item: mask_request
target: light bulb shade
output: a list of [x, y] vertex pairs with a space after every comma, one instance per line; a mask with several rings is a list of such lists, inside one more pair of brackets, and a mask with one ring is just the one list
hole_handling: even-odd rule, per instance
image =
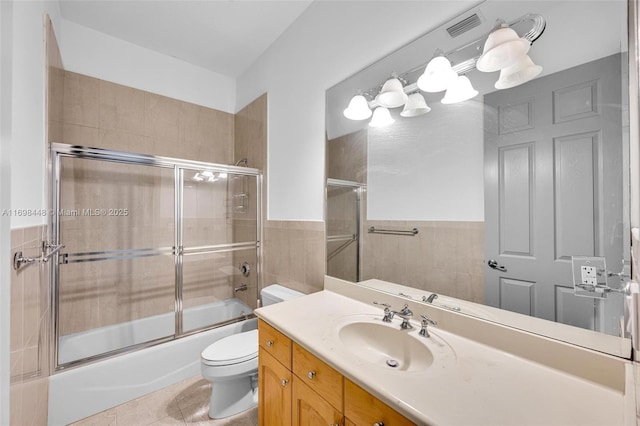
[[376, 101], [379, 106], [387, 108], [395, 108], [403, 105], [407, 100], [407, 96], [404, 92], [402, 84], [397, 78], [391, 78], [385, 82], [380, 92], [376, 97]]
[[432, 109], [427, 105], [423, 96], [419, 93], [414, 93], [409, 95], [406, 103], [403, 110], [400, 114], [403, 117], [413, 117], [421, 115], [428, 113]]
[[459, 76], [455, 83], [450, 86], [447, 90], [444, 97], [441, 102], [444, 104], [451, 104], [465, 101], [474, 97], [478, 94], [478, 91], [473, 88], [471, 83], [469, 79], [465, 76]]
[[502, 27], [492, 32], [486, 41], [484, 46], [483, 53], [478, 59], [476, 63], [476, 67], [479, 71], [486, 72], [493, 72], [503, 69], [516, 63], [520, 58], [528, 53], [531, 45], [529, 41], [523, 38], [520, 38], [514, 30], [508, 27]]
[[452, 69], [450, 61], [445, 56], [437, 56], [428, 63], [424, 73], [419, 78], [417, 82], [418, 88], [426, 92], [434, 93], [446, 90], [457, 78], [457, 73]]
[[527, 82], [533, 79], [542, 73], [543, 67], [535, 64], [533, 62], [529, 56], [525, 54], [516, 64], [501, 70], [499, 79], [494, 86], [497, 89], [506, 89], [514, 87]]
[[388, 109], [384, 107], [377, 107], [373, 112], [372, 118], [370, 122], [369, 121], [369, 126], [374, 127], [383, 127], [391, 124], [396, 121], [392, 118]]
[[372, 116], [372, 112], [365, 97], [361, 95], [354, 95], [350, 102], [348, 106], [343, 113], [345, 117], [351, 120], [362, 120], [367, 119]]

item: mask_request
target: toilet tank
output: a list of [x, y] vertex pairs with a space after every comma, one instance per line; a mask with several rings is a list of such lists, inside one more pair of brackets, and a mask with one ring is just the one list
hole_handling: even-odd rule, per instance
[[262, 306], [266, 306], [306, 295], [302, 293], [285, 287], [277, 284], [272, 284], [262, 289], [261, 292]]

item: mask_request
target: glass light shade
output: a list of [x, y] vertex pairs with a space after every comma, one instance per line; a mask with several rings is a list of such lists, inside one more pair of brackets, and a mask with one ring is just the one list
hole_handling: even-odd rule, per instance
[[541, 74], [543, 67], [535, 64], [533, 62], [529, 56], [525, 54], [516, 64], [501, 70], [499, 79], [494, 86], [497, 89], [506, 89], [520, 85], [529, 81]]
[[498, 71], [514, 64], [525, 55], [528, 53], [531, 45], [529, 41], [523, 38], [520, 38], [514, 30], [508, 27], [502, 27], [492, 32], [486, 41], [484, 46], [483, 53], [478, 59], [476, 63], [476, 67], [479, 71], [486, 72], [491, 72]]
[[343, 113], [345, 117], [351, 120], [362, 120], [367, 119], [372, 116], [372, 112], [365, 97], [361, 95], [356, 95], [352, 97], [352, 98], [348, 106]]
[[387, 108], [395, 108], [404, 105], [407, 100], [407, 96], [404, 92], [402, 84], [397, 78], [391, 78], [385, 82], [380, 92], [375, 99], [379, 106]]
[[369, 121], [369, 126], [374, 127], [383, 127], [391, 124], [396, 121], [392, 118], [388, 109], [384, 107], [377, 107], [373, 112], [372, 118], [370, 122]]
[[403, 110], [400, 114], [403, 117], [413, 117], [421, 115], [428, 113], [432, 109], [427, 105], [423, 96], [419, 93], [414, 93], [409, 95], [406, 103]]
[[456, 80], [457, 76], [456, 72], [452, 70], [450, 61], [445, 56], [436, 56], [427, 65], [423, 74], [419, 78], [417, 82], [418, 88], [426, 92], [434, 93], [446, 90], [452, 82]]
[[444, 97], [441, 102], [444, 104], [451, 104], [465, 101], [474, 97], [478, 94], [478, 91], [473, 88], [471, 83], [467, 76], [459, 76], [458, 78], [447, 90]]

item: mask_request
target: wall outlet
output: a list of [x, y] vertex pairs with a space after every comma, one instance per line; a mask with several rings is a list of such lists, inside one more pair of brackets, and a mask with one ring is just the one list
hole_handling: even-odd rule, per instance
[[572, 266], [572, 271], [574, 291], [574, 295], [598, 299], [602, 299], [606, 298], [607, 294], [603, 289], [607, 286], [606, 267], [606, 261], [604, 257], [582, 256], [571, 256]]
[[592, 266], [581, 266], [581, 283], [586, 285], [597, 286], [597, 272], [596, 267]]

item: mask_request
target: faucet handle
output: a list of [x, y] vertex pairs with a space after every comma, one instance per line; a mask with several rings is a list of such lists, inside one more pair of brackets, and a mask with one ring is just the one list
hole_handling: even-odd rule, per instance
[[425, 315], [421, 314], [420, 316], [422, 319], [422, 323], [425, 325], [429, 324], [433, 325], [437, 325], [437, 322], [431, 319]]
[[385, 314], [382, 320], [384, 322], [391, 322], [392, 319], [395, 313], [390, 310], [391, 305], [389, 304], [376, 302], [376, 301], [371, 302], [376, 305], [384, 306], [384, 314]]
[[421, 331], [420, 329], [419, 335], [429, 338], [431, 336], [430, 335], [427, 329], [429, 324], [433, 325], [437, 325], [436, 321], [432, 320], [425, 315], [421, 314], [422, 322]]

